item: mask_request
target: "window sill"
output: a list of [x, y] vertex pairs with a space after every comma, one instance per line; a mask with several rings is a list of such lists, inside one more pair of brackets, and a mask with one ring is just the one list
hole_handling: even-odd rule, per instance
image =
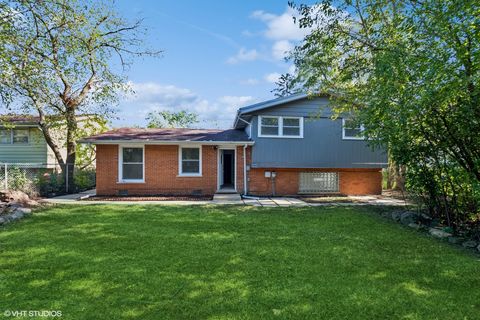
[[301, 139], [304, 137], [302, 136], [273, 136], [259, 135], [258, 138], [279, 138], [296, 139]]
[[146, 182], [143, 180], [120, 180], [122, 181], [117, 181], [117, 184], [141, 184]]
[[200, 174], [181, 174], [177, 175], [177, 177], [202, 177], [202, 175]]
[[363, 137], [357, 137], [359, 138], [355, 137], [343, 137], [342, 140], [368, 140]]

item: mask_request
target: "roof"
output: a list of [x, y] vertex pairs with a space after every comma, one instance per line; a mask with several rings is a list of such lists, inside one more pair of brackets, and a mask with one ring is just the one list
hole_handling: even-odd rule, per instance
[[202, 142], [247, 143], [253, 143], [248, 137], [246, 133], [242, 130], [230, 129], [226, 130], [210, 129], [186, 129], [174, 128], [170, 129], [156, 128], [152, 129], [136, 128], [121, 128], [109, 131], [82, 139], [80, 142], [98, 144], [129, 142], [137, 142], [141, 143], [148, 142]]
[[[305, 99], [313, 96], [307, 93], [298, 93], [287, 96], [269, 100], [262, 102], [243, 107], [238, 109], [236, 117], [234, 121], [233, 127], [238, 129], [240, 128], [244, 128], [246, 125], [245, 121], [250, 118], [248, 115], [254, 112], [265, 109], [300, 100]], [[243, 118], [242, 115], [246, 115]]]

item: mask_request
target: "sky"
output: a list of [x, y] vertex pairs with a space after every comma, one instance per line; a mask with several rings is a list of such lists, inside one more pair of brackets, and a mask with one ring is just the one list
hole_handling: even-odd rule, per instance
[[279, 75], [292, 70], [291, 63], [284, 61], [285, 53], [303, 38], [307, 31], [294, 24], [292, 17], [294, 13], [288, 6], [286, 0], [234, 0], [226, 1], [216, 0], [190, 1], [180, 0], [172, 1], [122, 0], [114, 3], [120, 14], [128, 19], [144, 18], [144, 25], [147, 29], [145, 43], [148, 48], [164, 51], [161, 58], [138, 58], [126, 74], [135, 93], [122, 98], [118, 108], [117, 119], [113, 121], [113, 126], [145, 126], [147, 113], [156, 110], [186, 110], [198, 113], [200, 121], [195, 127], [202, 128], [228, 128], [232, 126], [236, 111], [239, 107], [274, 98], [273, 90]]

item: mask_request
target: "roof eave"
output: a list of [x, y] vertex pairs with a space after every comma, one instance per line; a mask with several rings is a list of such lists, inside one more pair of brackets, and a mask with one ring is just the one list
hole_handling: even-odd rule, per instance
[[103, 140], [85, 139], [81, 139], [77, 141], [78, 143], [89, 144], [140, 144], [163, 145], [191, 144], [212, 145], [217, 145], [221, 144], [224, 145], [228, 144], [235, 145], [253, 145], [255, 141], [203, 141], [181, 140], [164, 141], [160, 140], [137, 139], [127, 140]]

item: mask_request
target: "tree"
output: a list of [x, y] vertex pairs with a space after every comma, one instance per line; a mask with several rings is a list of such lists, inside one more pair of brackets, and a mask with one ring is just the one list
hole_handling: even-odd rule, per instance
[[[109, 118], [112, 114], [120, 92], [128, 89], [124, 72], [135, 56], [158, 56], [160, 52], [141, 49], [143, 30], [141, 26], [142, 20], [131, 23], [120, 17], [114, 10], [111, 2], [71, 0], [22, 0], [10, 1], [0, 0], [0, 96], [8, 109], [19, 110], [24, 113], [36, 113], [39, 117], [38, 125], [62, 169], [67, 168], [72, 177], [76, 156], [78, 129], [77, 118], [78, 114], [87, 114]], [[67, 154], [65, 159], [60, 152], [60, 143], [53, 136], [50, 128], [56, 124], [49, 119], [60, 119], [65, 123], [65, 135]]]
[[149, 112], [146, 119], [148, 121], [147, 128], [186, 128], [198, 122], [198, 114], [184, 110], [176, 112], [172, 112], [167, 110], [161, 111], [155, 111]]
[[300, 27], [308, 27], [312, 30], [290, 55], [298, 73], [290, 85], [313, 93], [329, 93], [332, 97], [332, 104], [337, 114], [348, 112], [364, 125], [372, 146], [386, 146], [395, 164], [406, 168], [407, 188], [424, 198], [432, 213], [437, 215], [454, 225], [471, 218], [479, 211], [480, 197], [480, 29], [479, 21], [480, 3], [476, 0], [392, 0], [388, 1], [358, 0], [334, 2], [326, 0], [311, 6], [290, 4], [299, 11], [300, 17], [297, 21]]

